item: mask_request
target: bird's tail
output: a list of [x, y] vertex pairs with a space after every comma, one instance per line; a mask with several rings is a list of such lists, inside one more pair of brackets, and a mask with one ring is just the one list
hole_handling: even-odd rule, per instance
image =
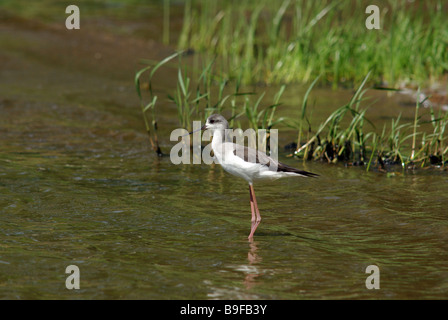
[[298, 168], [291, 167], [280, 162], [277, 168], [277, 172], [288, 172], [297, 174], [302, 176], [311, 177], [316, 177], [320, 175], [306, 171], [297, 169]]

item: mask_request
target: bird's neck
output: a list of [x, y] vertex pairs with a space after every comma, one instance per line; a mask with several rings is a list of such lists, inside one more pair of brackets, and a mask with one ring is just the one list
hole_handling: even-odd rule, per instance
[[224, 130], [215, 130], [213, 133], [212, 145], [212, 149], [215, 151], [219, 149], [222, 144], [222, 143], [226, 142], [226, 135]]

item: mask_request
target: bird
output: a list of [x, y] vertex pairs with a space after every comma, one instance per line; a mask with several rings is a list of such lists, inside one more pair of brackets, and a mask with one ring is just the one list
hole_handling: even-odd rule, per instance
[[258, 181], [267, 180], [275, 180], [280, 178], [293, 176], [300, 177], [317, 177], [317, 174], [297, 169], [277, 161], [261, 151], [235, 143], [230, 141], [226, 132], [229, 128], [229, 123], [221, 114], [212, 114], [207, 118], [206, 123], [199, 129], [188, 133], [190, 134], [202, 130], [211, 130], [213, 138], [211, 144], [211, 148], [217, 161], [225, 171], [235, 176], [242, 178], [248, 182], [249, 186], [251, 214], [251, 230], [248, 239], [253, 241], [253, 236], [261, 221], [261, 216], [259, 211], [254, 189], [253, 184]]

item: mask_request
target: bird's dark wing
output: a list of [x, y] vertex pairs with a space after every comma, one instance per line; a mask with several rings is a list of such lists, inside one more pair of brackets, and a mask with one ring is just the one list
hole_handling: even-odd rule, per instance
[[234, 148], [233, 153], [247, 162], [255, 163], [259, 163], [269, 168], [270, 170], [280, 172], [290, 172], [309, 177], [315, 177], [319, 175], [313, 173], [301, 170], [287, 165], [277, 161], [270, 157], [265, 153], [248, 147], [237, 144], [234, 144]]
[[263, 165], [270, 166], [271, 164], [275, 165], [276, 164], [275, 160], [271, 158], [263, 152], [244, 146], [237, 144], [233, 144], [233, 152], [234, 154], [242, 159], [247, 162], [254, 163], [259, 163]]

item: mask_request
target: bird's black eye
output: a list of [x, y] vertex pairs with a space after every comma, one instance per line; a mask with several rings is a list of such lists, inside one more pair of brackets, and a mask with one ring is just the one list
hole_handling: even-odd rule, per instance
[[210, 118], [209, 123], [211, 123], [211, 124], [215, 122], [215, 120], [211, 119]]

